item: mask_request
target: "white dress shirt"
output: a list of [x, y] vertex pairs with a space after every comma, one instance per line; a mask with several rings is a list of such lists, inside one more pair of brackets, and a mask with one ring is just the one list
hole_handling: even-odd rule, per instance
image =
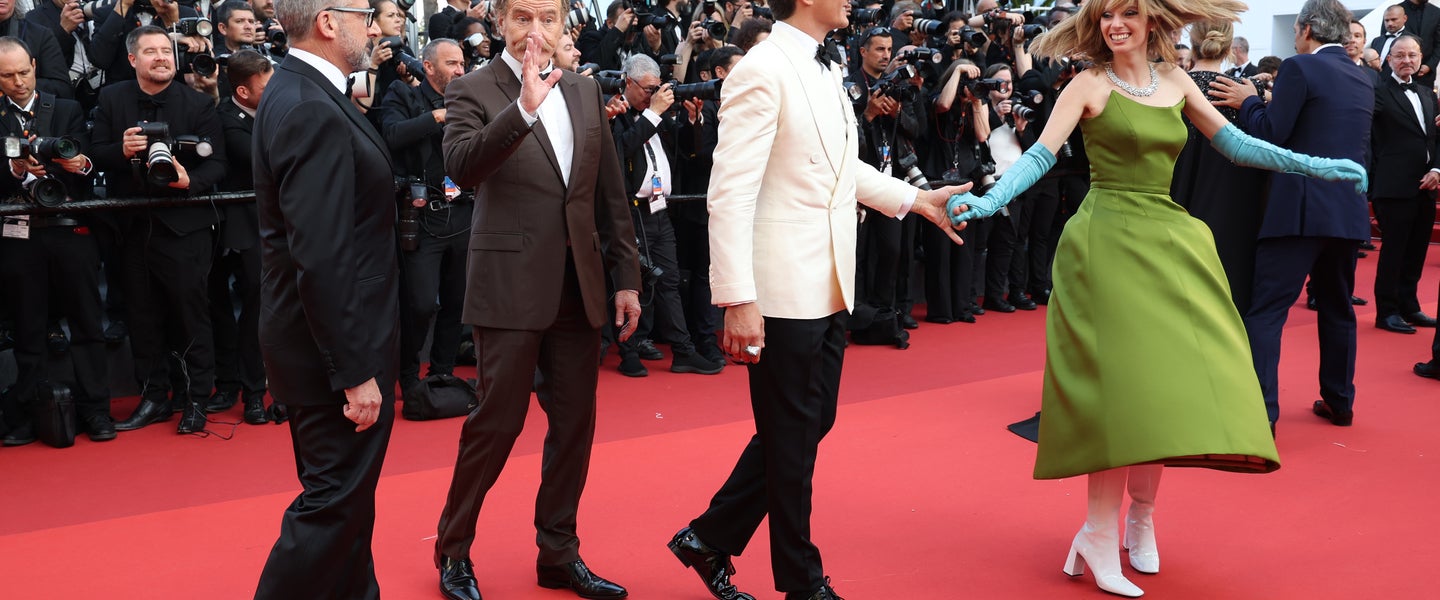
[[[650, 198], [653, 194], [651, 178], [658, 175], [661, 180], [663, 193], [667, 198], [672, 192], [672, 183], [671, 168], [658, 132], [647, 139], [646, 144], [650, 149], [646, 154], [647, 170], [646, 175], [635, 195], [636, 198]], [[641, 113], [640, 118], [646, 119], [658, 128], [662, 120], [660, 115], [648, 108]], [[654, 160], [650, 160], [653, 154]]]
[[[1421, 100], [1416, 91], [1406, 90], [1402, 93], [1409, 101], [1412, 108], [1413, 114], [1417, 119], [1422, 131], [1427, 131], [1427, 126], [1423, 114]], [[1394, 80], [1403, 85], [1412, 82], [1403, 81], [1392, 71], [1390, 75]], [[1432, 158], [1427, 147], [1427, 162]], [[1436, 169], [1431, 169], [1431, 171], [1440, 171]]]
[[332, 63], [314, 54], [292, 46], [288, 54], [313, 67], [343, 95], [346, 88], [346, 75]]
[[[564, 183], [568, 185], [574, 150], [573, 127], [563, 95], [558, 89], [551, 89], [534, 115], [530, 114], [520, 105], [520, 111], [527, 124], [533, 126], [537, 120], [543, 123], [561, 172]], [[500, 53], [504, 64], [511, 68], [517, 79], [523, 82], [522, 63], [510, 53], [510, 47]], [[545, 72], [551, 66], [547, 65], [541, 72]]]

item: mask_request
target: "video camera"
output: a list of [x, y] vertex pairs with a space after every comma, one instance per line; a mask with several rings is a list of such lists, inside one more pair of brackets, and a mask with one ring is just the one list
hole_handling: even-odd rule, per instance
[[194, 135], [171, 136], [167, 122], [143, 122], [136, 123], [140, 130], [139, 134], [147, 138], [145, 156], [138, 154], [131, 160], [145, 163], [147, 180], [156, 185], [167, 185], [178, 180], [178, 171], [175, 166], [174, 155], [176, 151], [187, 152], [201, 158], [213, 155], [213, 147], [209, 139]]
[[[78, 141], [68, 136], [60, 137], [38, 137], [33, 140], [17, 137], [4, 137], [3, 144], [5, 158], [16, 160], [34, 157], [37, 162], [49, 162], [72, 159], [80, 154], [80, 145]], [[46, 176], [36, 178], [25, 184], [24, 188], [28, 196], [37, 204], [44, 207], [57, 207], [69, 199], [65, 183], [54, 175], [47, 172]]]

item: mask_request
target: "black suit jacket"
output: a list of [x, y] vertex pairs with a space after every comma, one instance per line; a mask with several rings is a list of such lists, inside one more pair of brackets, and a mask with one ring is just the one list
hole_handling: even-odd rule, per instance
[[[138, 81], [132, 80], [107, 85], [100, 93], [91, 136], [93, 152], [91, 157], [97, 167], [107, 174], [108, 193], [110, 197], [157, 197], [207, 193], [220, 183], [226, 173], [226, 156], [223, 129], [212, 99], [179, 82], [173, 82], [155, 98], [165, 104], [157, 113], [155, 120], [167, 122], [171, 136], [197, 135], [210, 140], [214, 154], [204, 158], [174, 149], [175, 158], [188, 172], [191, 184], [188, 190], [153, 185], [145, 181], [143, 163], [137, 167], [123, 154], [123, 132], [141, 121], [141, 92]], [[153, 216], [179, 236], [212, 226], [218, 222], [218, 212], [210, 207], [182, 207], [178, 208], [148, 209]]]
[[253, 160], [262, 254], [260, 341], [271, 392], [278, 402], [289, 404], [344, 404], [344, 391], [375, 377], [384, 398], [391, 402], [398, 359], [399, 281], [391, 159], [380, 137], [347, 98], [315, 69], [292, 54], [278, 66], [263, 96], [254, 127]]
[[1373, 162], [1371, 176], [1372, 196], [1376, 198], [1414, 198], [1419, 190], [1419, 181], [1431, 168], [1440, 168], [1440, 140], [1435, 123], [1437, 97], [1432, 90], [1424, 86], [1417, 86], [1424, 122], [1423, 127], [1403, 89], [1393, 76], [1386, 75], [1376, 90], [1371, 137]]
[[[35, 120], [30, 129], [30, 134], [45, 137], [70, 136], [80, 143], [82, 154], [88, 151], [88, 137], [86, 133], [83, 110], [77, 102], [57, 97], [49, 92], [37, 91], [35, 102], [32, 108]], [[90, 188], [87, 177], [70, 173], [51, 163], [46, 169], [48, 174], [54, 175], [63, 181], [71, 198], [81, 199], [88, 196]], [[24, 132], [16, 115], [16, 110], [8, 100], [0, 99], [0, 129], [5, 136], [22, 137]], [[9, 166], [7, 162], [0, 162], [7, 173], [0, 173], [0, 178], [5, 179], [5, 185], [0, 187], [0, 192], [15, 192], [19, 190], [20, 180], [8, 175]]]
[[69, 82], [69, 72], [70, 62], [66, 60], [60, 45], [51, 31], [46, 25], [39, 23], [30, 23], [26, 19], [12, 16], [12, 18], [0, 23], [0, 35], [15, 37], [24, 41], [36, 63], [37, 87], [61, 98], [74, 98], [74, 91]]
[[[128, 59], [128, 52], [124, 41], [129, 32], [140, 27], [133, 8], [128, 16], [113, 12], [113, 7], [107, 7], [107, 13], [102, 23], [97, 12], [97, 29], [91, 40], [91, 59], [96, 66], [106, 71], [106, 84], [136, 79], [136, 74]], [[178, 17], [182, 19], [201, 16], [194, 8], [182, 4], [179, 8]]]
[[632, 109], [614, 119], [611, 124], [613, 136], [624, 175], [626, 197], [632, 199], [642, 186], [649, 186], [645, 176], [649, 172], [648, 155], [645, 149], [647, 142], [658, 133], [670, 167], [672, 192], [680, 189], [678, 161], [676, 157], [674, 138], [675, 121], [667, 115], [662, 115], [659, 126], [654, 124], [639, 111]]
[[396, 175], [421, 177], [433, 193], [440, 193], [445, 175], [444, 157], [441, 145], [445, 125], [435, 121], [431, 111], [444, 106], [443, 94], [434, 90], [427, 81], [416, 87], [397, 81], [392, 83], [385, 97], [381, 131], [388, 148], [397, 161]]
[[1437, 56], [1437, 48], [1440, 48], [1440, 8], [1428, 3], [1417, 7], [1407, 0], [1397, 0], [1403, 6], [1407, 15], [1407, 20], [1405, 29], [1407, 33], [1413, 33], [1422, 39], [1422, 64], [1429, 65], [1431, 74], [1425, 79], [1434, 82], [1434, 72], [1440, 62], [1440, 56]]
[[[242, 191], [255, 189], [252, 166], [252, 133], [255, 119], [228, 98], [219, 103], [217, 110], [224, 132], [226, 154], [229, 162], [227, 174], [219, 189], [225, 191]], [[237, 250], [245, 250], [254, 247], [258, 241], [258, 216], [256, 206], [253, 202], [225, 204], [221, 209], [223, 218], [220, 228], [219, 247]]]

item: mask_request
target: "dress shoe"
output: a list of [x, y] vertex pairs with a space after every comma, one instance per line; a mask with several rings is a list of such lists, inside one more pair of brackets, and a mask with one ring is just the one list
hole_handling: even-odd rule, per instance
[[13, 429], [4, 436], [3, 440], [0, 440], [0, 445], [8, 447], [27, 445], [36, 441], [36, 437], [31, 424], [27, 423]]
[[1318, 311], [1318, 305], [1316, 300], [1314, 296], [1307, 295], [1306, 301], [1305, 305], [1308, 310], [1314, 311]]
[[1377, 319], [1376, 324], [1377, 328], [1388, 331], [1405, 334], [1415, 334], [1416, 330], [1399, 315], [1391, 315], [1383, 318]]
[[112, 418], [108, 414], [100, 413], [88, 414], [82, 418], [82, 422], [85, 432], [91, 441], [97, 442], [113, 440], [117, 437], [116, 429]]
[[1364, 258], [1368, 256], [1368, 253], [1362, 250], [1356, 250], [1356, 258]]
[[824, 583], [817, 589], [812, 592], [786, 592], [786, 600], [844, 600], [838, 596], [829, 584], [830, 580], [827, 576]]
[[712, 362], [717, 362], [722, 364], [726, 361], [722, 350], [717, 343], [712, 340], [707, 343], [702, 343], [697, 346], [697, 352], [703, 357]]
[[652, 340], [646, 339], [636, 343], [636, 351], [641, 359], [655, 361], [664, 359], [663, 353], [657, 349]]
[[199, 402], [193, 401], [187, 403], [182, 412], [181, 418], [177, 426], [177, 433], [182, 434], [188, 434], [202, 432], [207, 421], [204, 409]]
[[473, 567], [470, 559], [462, 559], [458, 560], [447, 557], [441, 557], [439, 588], [445, 598], [452, 600], [482, 600], [473, 571]]
[[975, 315], [968, 311], [966, 312], [962, 312], [955, 317], [955, 321], [959, 322], [968, 323], [976, 323]]
[[112, 320], [103, 333], [106, 344], [115, 345], [120, 343], [128, 337], [128, 328], [126, 324], [123, 320]]
[[47, 336], [47, 348], [51, 355], [56, 357], [64, 355], [70, 349], [70, 342], [63, 329], [59, 325], [50, 326]]
[[1037, 310], [1038, 304], [1031, 299], [1026, 297], [1023, 293], [1013, 292], [1008, 297], [1009, 303], [1019, 310], [1030, 311]]
[[1005, 313], [1012, 313], [1016, 311], [1016, 307], [1001, 299], [994, 297], [986, 297], [984, 303], [985, 309]]
[[1030, 294], [1032, 300], [1039, 305], [1047, 305], [1051, 295], [1051, 290], [1044, 290]]
[[157, 399], [143, 399], [132, 414], [126, 419], [114, 425], [117, 431], [129, 431], [139, 429], [151, 424], [166, 421], [171, 417], [170, 401], [166, 398]]
[[619, 372], [623, 375], [630, 377], [644, 377], [648, 376], [648, 370], [641, 361], [639, 356], [632, 354], [622, 355], [622, 359], [618, 367]]
[[1352, 305], [1359, 306], [1363, 306], [1368, 305], [1368, 300], [1357, 296], [1352, 295], [1350, 300]]
[[267, 423], [267, 418], [264, 403], [264, 392], [253, 392], [246, 391], [244, 394], [244, 402], [243, 419], [248, 424], [257, 425]]
[[1417, 363], [1413, 366], [1413, 372], [1419, 376], [1434, 379], [1440, 379], [1440, 361], [1433, 361]]
[[969, 312], [974, 316], [980, 316], [985, 314], [985, 309], [983, 308], [977, 303], [972, 302], [969, 307]]
[[204, 408], [206, 413], [219, 413], [230, 409], [238, 402], [239, 394], [239, 390], [223, 391], [225, 390], [216, 390], [209, 399]]
[[1333, 424], [1337, 426], [1351, 426], [1353, 421], [1353, 411], [1338, 411], [1334, 409], [1323, 400], [1316, 400], [1313, 405], [1312, 410], [1319, 417], [1327, 419]]
[[899, 322], [904, 329], [911, 330], [918, 329], [919, 324], [911, 314], [907, 312], [899, 312], [898, 314]]
[[576, 560], [562, 565], [537, 565], [537, 582], [539, 586], [550, 589], [570, 589], [582, 598], [598, 600], [623, 599], [629, 595], [626, 589], [591, 572], [582, 560]]
[[270, 422], [277, 425], [283, 424], [289, 420], [288, 415], [288, 411], [283, 404], [273, 402], [267, 410], [267, 415]]
[[711, 375], [720, 373], [724, 368], [724, 363], [720, 361], [712, 361], [695, 352], [683, 353], [676, 351], [673, 356], [671, 371], [677, 373], [693, 373]]
[[687, 567], [693, 568], [713, 597], [719, 600], [755, 600], [753, 596], [740, 592], [730, 582], [730, 577], [735, 571], [731, 558], [704, 544], [694, 533], [691, 528], [687, 527], [678, 532], [667, 545], [673, 554]]
[[1431, 317], [1420, 311], [1409, 314], [1403, 316], [1404, 320], [1413, 327], [1421, 327], [1432, 328], [1436, 327], [1437, 322], [1435, 318]]
[[1362, 242], [1359, 246], [1360, 249], [1370, 251], [1376, 250], [1377, 248], [1371, 241], [1367, 240]]
[[455, 360], [455, 364], [461, 366], [475, 366], [477, 362], [476, 352], [472, 336], [467, 336], [459, 343], [457, 354]]
[[932, 316], [925, 316], [924, 321], [928, 323], [943, 324], [950, 324], [956, 321], [956, 319], [948, 317]]

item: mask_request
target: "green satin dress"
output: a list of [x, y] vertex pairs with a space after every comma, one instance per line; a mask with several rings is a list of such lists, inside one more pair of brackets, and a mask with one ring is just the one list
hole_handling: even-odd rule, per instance
[[1269, 472], [1279, 468], [1278, 455], [1269, 427], [1243, 324], [1231, 300], [1229, 288], [1209, 228], [1172, 201], [1169, 192], [1175, 162], [1188, 137], [1181, 115], [1184, 102], [1171, 107], [1148, 106], [1113, 92], [1103, 112], [1081, 124], [1091, 168], [1091, 188], [1075, 216], [1068, 221], [1057, 246], [1046, 328], [1046, 360], [1035, 479], [1061, 478], [1135, 464], [1207, 467], [1240, 472]]

